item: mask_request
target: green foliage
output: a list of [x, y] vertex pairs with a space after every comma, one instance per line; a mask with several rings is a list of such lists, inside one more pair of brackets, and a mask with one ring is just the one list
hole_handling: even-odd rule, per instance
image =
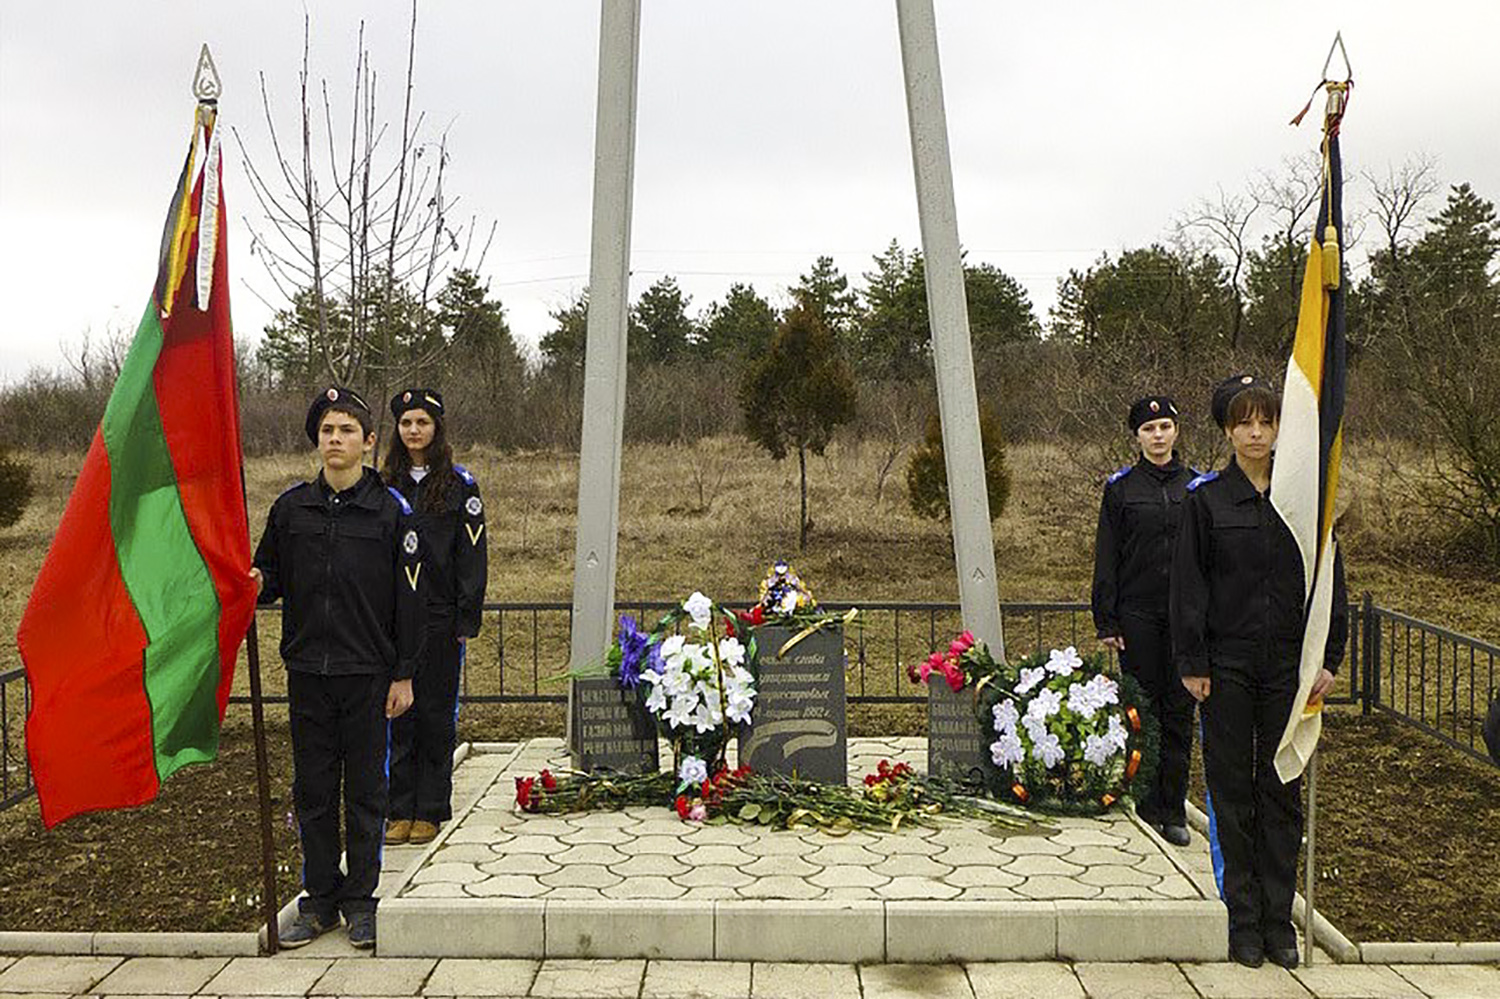
[[9, 528], [19, 521], [32, 497], [31, 468], [12, 456], [7, 449], [0, 448], [0, 528]]
[[710, 358], [744, 361], [764, 353], [776, 331], [777, 317], [775, 309], [748, 284], [737, 282], [731, 285], [722, 304], [714, 302], [706, 311], [701, 324], [702, 339], [701, 350]]
[[804, 548], [811, 522], [807, 516], [806, 453], [822, 454], [837, 427], [855, 417], [856, 387], [852, 373], [838, 349], [831, 331], [814, 310], [798, 305], [787, 311], [766, 353], [747, 368], [739, 393], [747, 436], [778, 461], [794, 450], [798, 453], [801, 488], [801, 514], [799, 524], [799, 547]]
[[691, 298], [682, 293], [673, 277], [665, 276], [643, 292], [629, 315], [629, 353], [632, 360], [654, 363], [668, 363], [685, 357], [697, 336], [696, 324], [688, 316], [686, 310]]
[[539, 345], [545, 367], [550, 370], [581, 373], [584, 367], [587, 337], [588, 292], [586, 288], [576, 294], [571, 301], [553, 310], [549, 314], [556, 325], [541, 338]]
[[[854, 336], [854, 351], [860, 371], [879, 377], [907, 378], [924, 376], [928, 369], [931, 345], [924, 261], [919, 250], [906, 251], [893, 239], [886, 251], [875, 257], [875, 271], [864, 274], [867, 284], [863, 294], [863, 316]], [[972, 347], [977, 352], [987, 352], [1009, 343], [1033, 341], [1041, 336], [1028, 295], [1018, 282], [993, 265], [964, 266], [964, 280]]]
[[831, 332], [835, 340], [841, 347], [846, 345], [861, 317], [858, 296], [849, 289], [848, 278], [835, 266], [831, 256], [820, 256], [809, 273], [800, 276], [798, 285], [791, 289], [790, 293], [794, 303], [812, 312]]
[[474, 271], [460, 269], [453, 272], [438, 299], [437, 321], [451, 352], [446, 360], [453, 372], [466, 372], [479, 378], [490, 399], [495, 402], [514, 396], [523, 386], [524, 364], [506, 320], [502, 303], [488, 296], [487, 283], [482, 283]]
[[[924, 518], [948, 520], [951, 513], [948, 498], [948, 485], [941, 426], [938, 416], [934, 415], [929, 419], [923, 445], [914, 451], [908, 465], [906, 475], [909, 502], [913, 511]], [[999, 518], [1008, 499], [1011, 480], [1007, 462], [1005, 441], [998, 416], [988, 405], [981, 404], [979, 418], [990, 517], [992, 521]]]

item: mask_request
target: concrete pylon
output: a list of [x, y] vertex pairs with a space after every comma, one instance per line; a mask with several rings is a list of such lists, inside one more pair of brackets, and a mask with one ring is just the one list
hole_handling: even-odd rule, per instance
[[[570, 663], [583, 664], [601, 660], [611, 640], [616, 573], [618, 507], [626, 376], [632, 206], [641, 0], [602, 0], [599, 58], [590, 275], [571, 634]], [[569, 683], [568, 746], [575, 747]]]
[[1004, 656], [1003, 640], [966, 301], [934, 13], [932, 0], [896, 0], [911, 142], [926, 278], [926, 287], [962, 614], [965, 626], [986, 643], [997, 658]]

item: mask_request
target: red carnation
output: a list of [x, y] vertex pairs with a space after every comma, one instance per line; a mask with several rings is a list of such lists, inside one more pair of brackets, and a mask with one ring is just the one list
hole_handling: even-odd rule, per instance
[[540, 773], [540, 780], [543, 788], [547, 791], [554, 791], [557, 787], [557, 781], [554, 775], [551, 774], [549, 770], [545, 769]]
[[736, 637], [737, 635], [736, 629], [733, 620], [726, 618], [725, 621], [725, 632], [728, 637]]
[[686, 820], [690, 809], [690, 804], [688, 798], [684, 795], [679, 795], [674, 802], [674, 808], [681, 819]]
[[535, 778], [531, 777], [524, 778], [516, 777], [516, 803], [524, 811], [535, 811], [535, 803], [532, 797], [533, 788], [535, 783]]
[[967, 647], [971, 647], [976, 644], [976, 640], [971, 631], [965, 630], [959, 635], [959, 639]]

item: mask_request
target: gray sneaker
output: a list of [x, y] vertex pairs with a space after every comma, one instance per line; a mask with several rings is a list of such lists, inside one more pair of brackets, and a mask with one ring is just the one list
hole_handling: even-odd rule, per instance
[[375, 946], [376, 938], [376, 917], [373, 911], [352, 913], [348, 919], [349, 925], [348, 936], [350, 944], [357, 949], [371, 949]]
[[279, 935], [280, 947], [293, 949], [307, 945], [323, 934], [337, 927], [339, 923], [338, 917], [334, 916], [330, 921], [326, 921], [315, 913], [303, 911], [299, 913], [292, 925]]

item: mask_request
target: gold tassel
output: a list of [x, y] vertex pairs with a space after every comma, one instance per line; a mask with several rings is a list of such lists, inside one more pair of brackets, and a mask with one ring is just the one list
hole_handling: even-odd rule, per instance
[[1338, 289], [1340, 283], [1341, 261], [1337, 232], [1334, 226], [1328, 224], [1324, 231], [1322, 249], [1322, 283], [1324, 288], [1331, 291]]

